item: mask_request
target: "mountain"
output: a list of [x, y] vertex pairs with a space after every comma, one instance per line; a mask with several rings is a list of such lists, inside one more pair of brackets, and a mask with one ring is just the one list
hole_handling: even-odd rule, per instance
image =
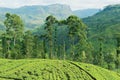
[[13, 13], [18, 15], [21, 16], [21, 17], [24, 22], [26, 27], [30, 29], [32, 29], [41, 25], [44, 21], [47, 16], [52, 15], [56, 17], [58, 19], [63, 19], [67, 17], [72, 14], [72, 10], [71, 9], [68, 5], [56, 4], [51, 4], [53, 5], [42, 6], [38, 5], [30, 6], [25, 6], [18, 8], [13, 9], [7, 8], [0, 8], [0, 26], [1, 26], [0, 28], [3, 29], [4, 29], [3, 24], [3, 22], [5, 18], [5, 16], [4, 18], [5, 14], [9, 12], [9, 13]]
[[110, 71], [106, 69], [104, 69], [100, 67], [89, 64], [75, 62], [67, 61], [53, 60], [37, 59], [30, 59], [14, 60], [0, 59], [0, 65], [1, 63], [0, 70], [0, 80], [120, 80], [120, 74]]
[[4, 28], [5, 28], [3, 23], [5, 18], [5, 14], [7, 13], [11, 13], [16, 14], [20, 16], [21, 16], [21, 17], [24, 22], [26, 29], [33, 29], [39, 26], [44, 23], [46, 17], [50, 15], [52, 15], [56, 17], [58, 19], [64, 19], [73, 14], [79, 16], [81, 18], [90, 16], [98, 12], [100, 10], [98, 9], [90, 9], [82, 10], [72, 11], [70, 7], [70, 6], [62, 4], [54, 4], [50, 5], [46, 5], [44, 6], [38, 5], [29, 6], [25, 6], [18, 8], [8, 8], [0, 7], [0, 32], [4, 30]]
[[99, 9], [85, 9], [83, 10], [79, 10], [73, 11], [73, 14], [77, 15], [78, 17], [83, 18], [94, 15], [95, 14], [101, 10]]
[[105, 8], [101, 11], [90, 17], [86, 18], [83, 19], [83, 20], [87, 25], [92, 36], [93, 35], [100, 34], [104, 34], [104, 36], [110, 36], [111, 34], [115, 34], [120, 32], [120, 26], [119, 28], [120, 24], [120, 5], [119, 4], [117, 5], [110, 5]]

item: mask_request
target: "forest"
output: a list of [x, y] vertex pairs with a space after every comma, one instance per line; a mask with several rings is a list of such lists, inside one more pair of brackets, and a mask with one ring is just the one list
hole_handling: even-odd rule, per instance
[[[94, 33], [90, 33], [88, 26], [84, 23], [81, 19], [74, 15], [69, 16], [67, 19], [59, 20], [58, 20], [53, 16], [51, 15], [47, 17], [46, 18], [44, 23], [41, 27], [34, 30], [25, 30], [25, 26], [20, 16], [16, 15], [17, 14], [6, 13], [5, 17], [7, 18], [4, 21], [5, 29], [4, 33], [0, 36], [1, 37], [0, 44], [1, 44], [0, 51], [1, 54], [0, 55], [1, 58], [10, 59], [35, 59], [33, 58], [44, 59], [63, 60], [67, 60], [81, 62], [88, 63], [100, 66], [106, 68], [106, 69], [115, 70], [120, 68], [120, 40], [119, 33], [114, 34], [114, 39], [113, 37], [111, 43], [114, 44], [113, 48], [110, 47], [109, 44], [110, 41], [100, 34], [102, 32], [98, 32], [99, 34], [96, 33], [96, 36], [90, 36]], [[106, 46], [107, 44], [107, 48]]]

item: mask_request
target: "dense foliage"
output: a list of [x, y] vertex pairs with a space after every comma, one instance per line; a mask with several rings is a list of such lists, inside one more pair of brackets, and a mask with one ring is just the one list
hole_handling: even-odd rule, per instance
[[[119, 57], [120, 53], [119, 49], [120, 45], [119, 46], [120, 40], [119, 41], [120, 37], [120, 26], [119, 28], [120, 24], [120, 14], [119, 16], [120, 9], [120, 5], [110, 5], [108, 6], [100, 12], [96, 14], [93, 16], [86, 18], [83, 19], [83, 20], [86, 24], [88, 27], [88, 35], [89, 33], [88, 37], [95, 49], [94, 50], [94, 57], [96, 57], [96, 59], [101, 57], [103, 61], [102, 62], [104, 63], [102, 63], [103, 65], [105, 67], [104, 65], [107, 64], [108, 64], [108, 68], [111, 69], [115, 68], [115, 64], [116, 65], [117, 65], [116, 67], [118, 68], [117, 66], [119, 65], [120, 68], [120, 64], [118, 64], [120, 62], [120, 58]], [[100, 51], [102, 54], [98, 56], [95, 54], [98, 54]], [[94, 60], [96, 61], [95, 64], [98, 64], [98, 62], [101, 62], [101, 61]], [[101, 44], [101, 49], [100, 47]]]
[[[40, 34], [36, 33], [32, 34], [31, 31], [28, 31], [24, 32], [24, 26], [22, 21], [18, 15], [7, 13], [6, 16], [6, 20], [5, 18], [4, 24], [6, 28], [6, 30], [2, 36], [2, 56], [0, 57], [7, 58], [17, 59], [24, 58], [42, 58], [59, 59], [67, 59], [76, 60], [80, 61], [79, 60], [80, 55], [84, 55], [86, 57], [87, 54], [85, 53], [88, 51], [85, 49], [89, 47], [89, 45], [87, 41], [86, 31], [86, 27], [83, 23], [78, 17], [74, 16], [73, 15], [68, 17], [66, 20], [58, 21], [55, 17], [51, 16], [49, 16], [47, 17], [44, 25], [43, 28], [44, 31]], [[60, 27], [65, 27], [66, 31], [65, 35], [61, 36], [61, 33], [58, 33]], [[81, 58], [80, 60], [82, 61]]]

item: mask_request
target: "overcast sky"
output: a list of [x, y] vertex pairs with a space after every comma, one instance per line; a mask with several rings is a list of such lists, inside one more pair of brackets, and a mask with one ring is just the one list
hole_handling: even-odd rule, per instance
[[105, 6], [112, 4], [120, 4], [120, 0], [0, 0], [0, 7], [5, 7], [14, 8], [27, 5], [46, 5], [60, 3], [61, 4], [65, 4], [69, 5], [72, 9], [73, 10], [81, 9], [94, 8], [103, 8]]

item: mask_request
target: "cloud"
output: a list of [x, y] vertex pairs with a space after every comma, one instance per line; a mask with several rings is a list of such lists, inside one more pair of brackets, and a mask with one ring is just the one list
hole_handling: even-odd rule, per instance
[[65, 4], [70, 4], [71, 8], [74, 9], [79, 9], [92, 8], [103, 8], [105, 6], [112, 4], [118, 4], [119, 3], [120, 5], [120, 0], [76, 0], [72, 1], [74, 0], [70, 0]]
[[73, 10], [78, 9], [93, 8], [102, 8], [107, 5], [112, 4], [116, 4], [120, 3], [120, 0], [0, 0], [0, 7], [5, 7], [14, 8], [27, 5], [46, 5], [53, 4], [57, 3], [70, 5], [70, 6]]

